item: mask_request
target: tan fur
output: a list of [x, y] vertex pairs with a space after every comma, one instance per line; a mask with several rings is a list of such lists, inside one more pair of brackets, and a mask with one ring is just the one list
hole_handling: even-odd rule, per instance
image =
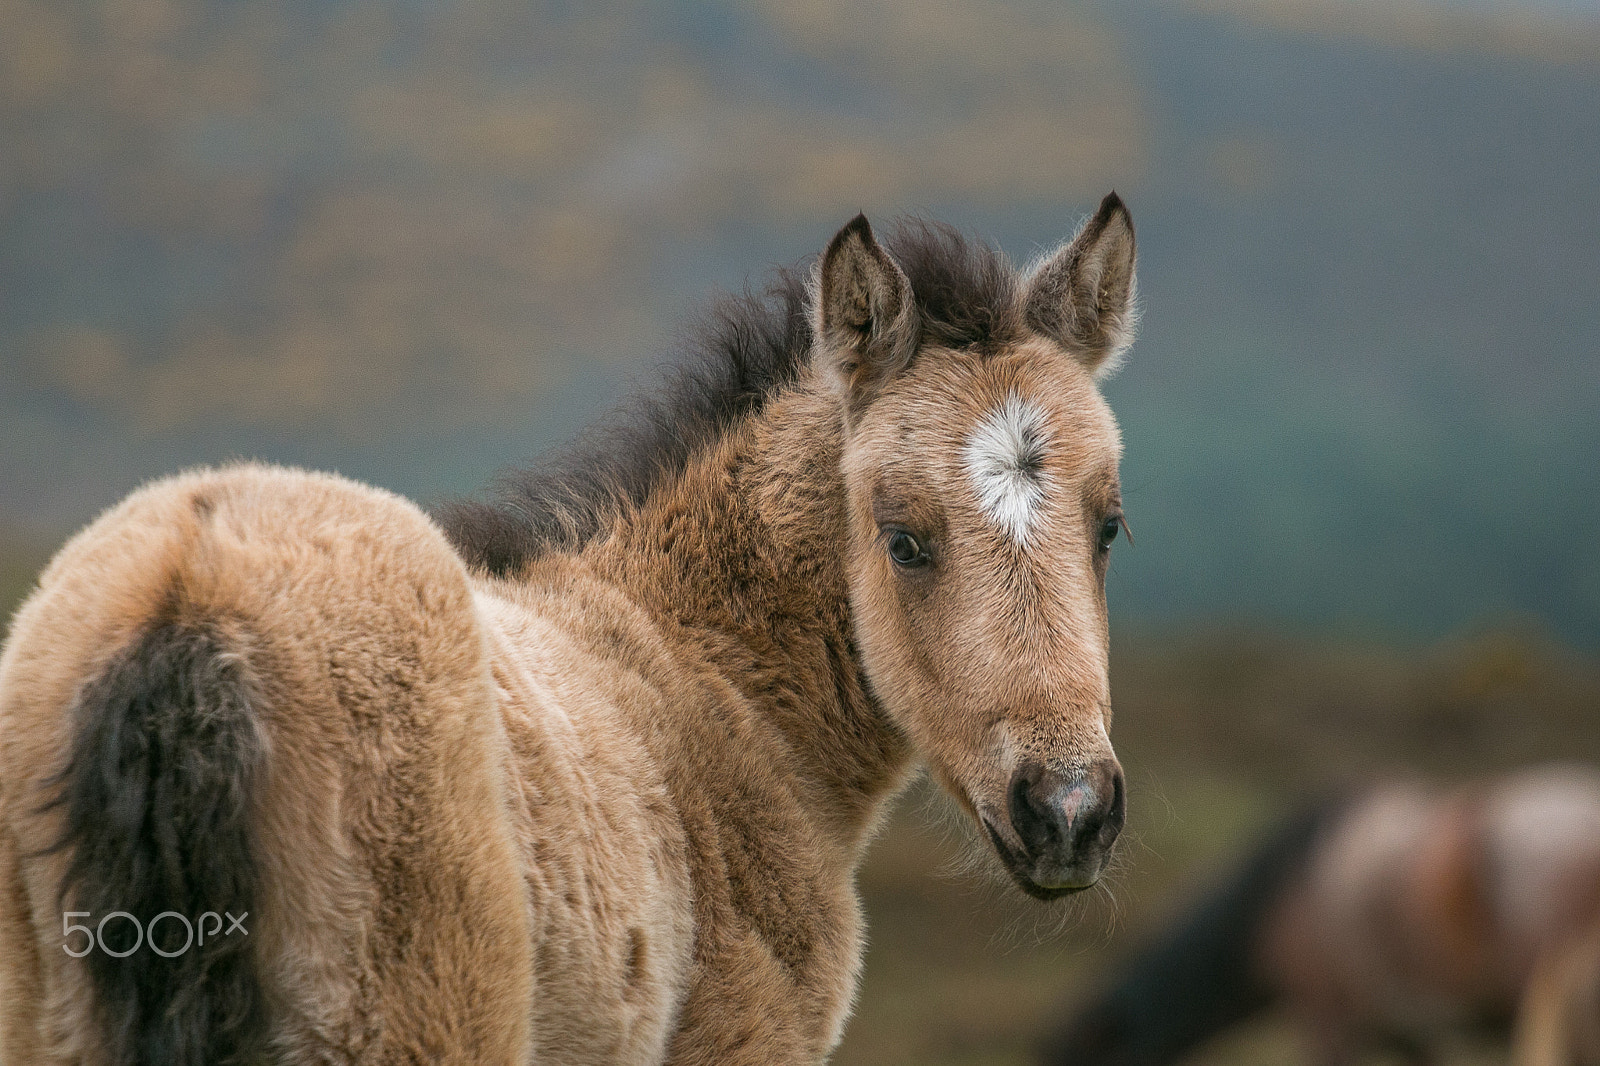
[[[1023, 757], [1075, 772], [1110, 759], [1104, 557], [1093, 545], [1117, 495], [1118, 432], [1085, 360], [1038, 336], [997, 354], [924, 348], [905, 372], [876, 380], [870, 404], [847, 405], [827, 346], [801, 378], [691, 461], [683, 474], [577, 549], [540, 556], [507, 579], [469, 573], [430, 520], [404, 499], [336, 477], [252, 464], [189, 473], [145, 487], [68, 543], [17, 617], [0, 668], [0, 1051], [4, 1063], [99, 1061], [83, 969], [63, 953], [57, 892], [65, 855], [39, 855], [59, 830], [54, 812], [40, 812], [41, 782], [64, 763], [76, 689], [163, 609], [225, 626], [264, 692], [268, 780], [255, 806], [265, 891], [251, 930], [271, 1005], [273, 1043], [289, 1062], [818, 1063], [838, 1041], [855, 991], [863, 940], [853, 873], [889, 801], [923, 757], [966, 807], [1006, 834], [1006, 787]], [[1052, 496], [1027, 554], [1007, 543], [977, 514], [960, 460], [963, 434], [1009, 392], [1022, 392], [1050, 414]], [[899, 574], [884, 552], [884, 520], [918, 522], [941, 551], [938, 595]]]
[[[1067, 547], [1088, 537], [1098, 515], [1116, 503], [1116, 463], [1121, 445], [1115, 423], [1083, 367], [1045, 358], [1044, 342], [1033, 342], [1007, 357], [990, 361], [977, 376], [954, 357], [927, 359], [910, 372], [916, 386], [883, 402], [871, 428], [858, 435], [845, 455], [857, 549], [852, 563], [855, 610], [863, 628], [863, 653], [872, 677], [882, 679], [885, 701], [909, 726], [936, 775], [969, 811], [1004, 828], [1005, 787], [1020, 762], [1028, 756], [1046, 757], [1081, 770], [1110, 754], [1106, 610], [1091, 554]], [[960, 456], [965, 432], [1013, 391], [1048, 406], [1061, 443], [1049, 466], [1058, 473], [1037, 546], [1023, 553], [978, 513]], [[929, 604], [922, 620], [908, 605], [918, 594], [891, 572], [893, 565], [876, 545], [878, 525], [891, 520], [934, 530], [962, 587], [946, 601]]]
[[[508, 814], [505, 778], [511, 767], [504, 728], [482, 709], [494, 705], [487, 656], [464, 571], [445, 542], [414, 506], [388, 494], [332, 477], [254, 466], [173, 478], [140, 491], [88, 528], [57, 555], [17, 618], [0, 667], [7, 899], [26, 898], [31, 914], [31, 950], [7, 937], [0, 962], [7, 986], [6, 1062], [97, 1060], [82, 972], [62, 950], [62, 917], [55, 899], [65, 855], [18, 860], [51, 845], [57, 819], [38, 813], [40, 777], [61, 765], [74, 689], [174, 595], [182, 610], [218, 620], [238, 631], [269, 694], [270, 775], [259, 803], [269, 890], [249, 928], [271, 970], [281, 1045], [295, 1057], [311, 1062], [337, 1047], [392, 1060], [394, 1047], [460, 1047], [460, 1061], [525, 1061], [527, 1044], [529, 905]], [[408, 931], [406, 947], [395, 951], [396, 924]], [[20, 920], [7, 906], [6, 928]]]

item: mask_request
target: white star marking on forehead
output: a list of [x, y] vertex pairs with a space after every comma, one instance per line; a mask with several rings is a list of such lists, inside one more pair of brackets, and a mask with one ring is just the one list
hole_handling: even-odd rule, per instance
[[1048, 480], [1041, 466], [1049, 441], [1046, 415], [1040, 407], [1012, 392], [977, 425], [963, 450], [966, 468], [984, 515], [1020, 545], [1025, 546], [1031, 528], [1044, 501]]

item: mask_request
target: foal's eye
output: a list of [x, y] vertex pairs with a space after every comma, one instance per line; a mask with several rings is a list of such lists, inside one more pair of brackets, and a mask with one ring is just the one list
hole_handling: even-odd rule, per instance
[[904, 567], [917, 567], [927, 563], [928, 555], [916, 537], [903, 530], [897, 530], [891, 533], [888, 542], [888, 551], [894, 561]]
[[1118, 534], [1119, 530], [1125, 528], [1125, 519], [1121, 512], [1115, 512], [1105, 518], [1100, 530], [1098, 543], [1099, 549], [1103, 552], [1108, 550]]

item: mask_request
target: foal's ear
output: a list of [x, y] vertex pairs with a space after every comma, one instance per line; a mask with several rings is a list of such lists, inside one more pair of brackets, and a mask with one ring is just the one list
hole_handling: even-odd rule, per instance
[[876, 240], [865, 216], [858, 214], [832, 238], [819, 264], [814, 317], [822, 358], [829, 360], [845, 389], [850, 414], [859, 413], [888, 380], [910, 363], [917, 341], [917, 322], [910, 283], [900, 268]]
[[1104, 198], [1094, 216], [1069, 243], [1033, 271], [1026, 284], [1023, 302], [1025, 319], [1031, 328], [1060, 342], [1096, 375], [1110, 371], [1133, 340], [1135, 329], [1135, 236], [1128, 209], [1114, 191]]

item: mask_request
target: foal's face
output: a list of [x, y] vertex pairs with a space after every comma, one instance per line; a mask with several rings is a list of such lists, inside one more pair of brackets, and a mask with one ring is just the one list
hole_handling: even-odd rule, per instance
[[[1118, 476], [1120, 441], [1115, 421], [1094, 383], [1094, 371], [1126, 338], [1094, 346], [1081, 340], [1082, 314], [1056, 335], [1060, 321], [1021, 306], [1016, 340], [984, 353], [922, 345], [904, 368], [864, 384], [862, 364], [841, 363], [848, 423], [843, 465], [852, 522], [850, 557], [853, 615], [861, 651], [875, 696], [915, 742], [941, 782], [984, 828], [1013, 878], [1032, 895], [1050, 898], [1088, 887], [1099, 878], [1124, 819], [1123, 777], [1109, 742], [1108, 634], [1104, 582], [1112, 547], [1124, 528]], [[1086, 289], [1105, 320], [1108, 301], [1121, 300], [1121, 316], [1110, 324], [1125, 330], [1132, 279], [1132, 234], [1118, 200], [1089, 224], [1089, 253], [1111, 224], [1126, 238], [1125, 261], [1088, 263], [1080, 234], [1070, 269], [1124, 270], [1120, 276], [1090, 278]], [[1072, 276], [1048, 289], [1048, 265], [1020, 292], [1019, 301], [1071, 298]], [[829, 258], [824, 259], [820, 305], [825, 326], [830, 304], [850, 310], [829, 287]]]
[[1123, 820], [1123, 781], [1108, 738], [1110, 720], [1105, 573], [1122, 518], [1117, 468], [1120, 445], [1116, 424], [1086, 370], [1040, 339], [1007, 354], [982, 361], [947, 351], [924, 352], [902, 382], [875, 402], [847, 446], [845, 468], [853, 519], [851, 563], [854, 620], [874, 692], [915, 740], [943, 784], [985, 827], [1009, 869], [1026, 889], [1045, 895], [1094, 883]]

